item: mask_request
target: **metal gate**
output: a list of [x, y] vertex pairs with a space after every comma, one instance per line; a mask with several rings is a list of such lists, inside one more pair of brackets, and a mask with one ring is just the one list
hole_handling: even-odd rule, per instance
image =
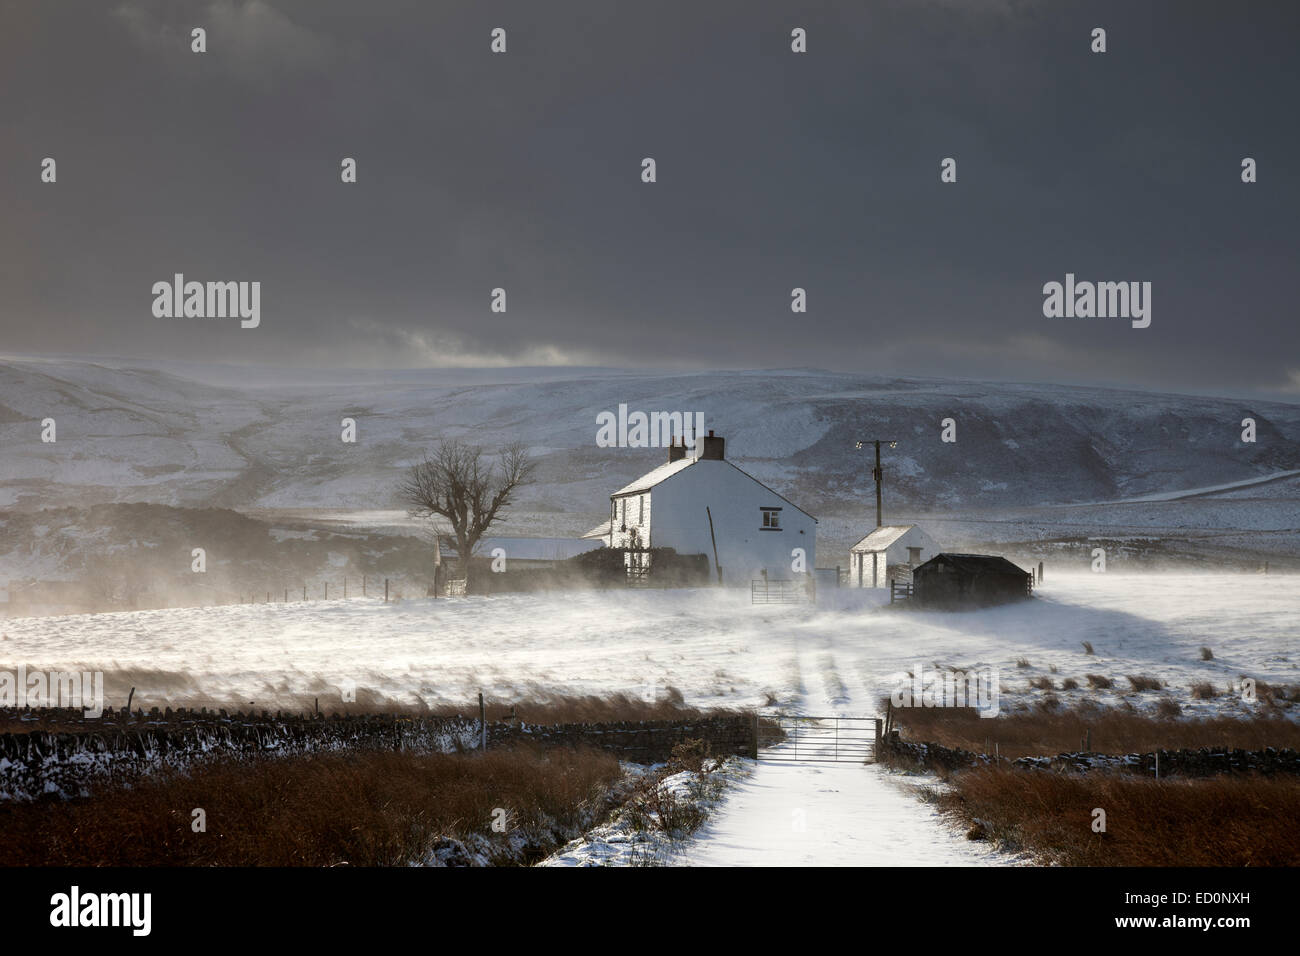
[[751, 604], [798, 604], [815, 602], [815, 592], [806, 581], [756, 579], [751, 581]]
[[861, 763], [874, 761], [878, 718], [868, 717], [785, 715], [760, 716], [758, 728], [758, 755], [760, 760], [784, 762], [848, 762]]

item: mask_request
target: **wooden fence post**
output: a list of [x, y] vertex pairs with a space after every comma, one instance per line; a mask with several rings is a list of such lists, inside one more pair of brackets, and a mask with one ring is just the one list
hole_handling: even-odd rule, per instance
[[363, 597], [367, 596], [366, 595], [367, 578], [366, 575], [363, 575]]
[[303, 590], [303, 601], [306, 602], [307, 600], [307, 587], [304, 583]]
[[714, 535], [714, 528], [711, 516], [710, 508], [706, 505], [706, 512], [710, 529], [711, 539], [715, 566], [717, 575], [718, 585], [722, 587], [722, 570], [718, 561], [718, 555], [716, 545], [716, 538]]
[[389, 601], [389, 579], [385, 578], [385, 597], [384, 599], [386, 603]]
[[875, 749], [875, 762], [880, 762], [880, 751], [883, 741], [883, 719], [878, 717], [874, 719]]
[[485, 700], [481, 689], [479, 695], [480, 722], [481, 730], [481, 737], [480, 748], [482, 752], [486, 752], [488, 743]]

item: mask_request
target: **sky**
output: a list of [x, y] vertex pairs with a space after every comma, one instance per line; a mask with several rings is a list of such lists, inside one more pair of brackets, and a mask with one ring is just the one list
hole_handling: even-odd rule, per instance
[[[1297, 131], [1299, 4], [1278, 2], [1025, 2], [997, 0], [542, 2], [340, 2], [336, 0], [0, 0], [0, 352], [371, 369], [569, 365], [680, 369], [810, 367], [874, 374], [1109, 384], [1180, 391], [1300, 397], [1300, 324], [1296, 320], [1300, 154]], [[237, 319], [155, 316], [153, 286], [179, 273], [188, 280], [260, 282], [260, 325], [242, 329]], [[1126, 318], [1046, 318], [1043, 285], [1076, 280], [1151, 283], [1151, 326], [1135, 329]], [[341, 182], [342, 158], [357, 160], [357, 182]], [[206, 53], [191, 52], [192, 28], [206, 29]], [[1242, 158], [1256, 160], [1257, 182], [1242, 183]], [[806, 290], [807, 312], [791, 312], [792, 289]], [[806, 30], [806, 54], [791, 51], [793, 28]], [[56, 182], [41, 182], [44, 158], [56, 159]], [[943, 159], [956, 160], [956, 182], [941, 182]], [[1106, 29], [1106, 53], [1091, 52], [1096, 27]], [[641, 181], [644, 158], [656, 160], [656, 182]], [[506, 312], [491, 311], [494, 288], [506, 290]], [[506, 53], [491, 52], [496, 27], [505, 29]]]

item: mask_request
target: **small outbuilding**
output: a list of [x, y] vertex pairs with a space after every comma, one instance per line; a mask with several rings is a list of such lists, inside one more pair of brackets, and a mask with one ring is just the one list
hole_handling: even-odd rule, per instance
[[920, 605], [944, 608], [984, 607], [1024, 599], [1032, 595], [1033, 575], [1001, 556], [942, 552], [912, 571], [912, 600]]
[[922, 564], [939, 553], [940, 547], [925, 531], [913, 524], [878, 527], [850, 549], [849, 586], [864, 588], [885, 588], [895, 579], [907, 580], [907, 572]]

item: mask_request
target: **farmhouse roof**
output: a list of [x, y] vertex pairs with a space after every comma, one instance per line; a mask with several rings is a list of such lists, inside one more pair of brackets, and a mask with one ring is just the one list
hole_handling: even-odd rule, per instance
[[608, 520], [580, 536], [584, 539], [606, 538], [609, 534], [611, 529], [611, 521]]
[[702, 461], [709, 461], [727, 465], [816, 522], [816, 518], [753, 476], [741, 469], [729, 460], [688, 457], [676, 461], [664, 463], [612, 494], [611, 499], [647, 491], [694, 465]]
[[677, 461], [664, 463], [613, 493], [612, 497], [616, 497], [646, 491], [695, 463], [698, 459], [691, 457], [685, 457]]
[[878, 527], [862, 539], [849, 550], [854, 553], [865, 552], [875, 552], [887, 550], [900, 538], [915, 526], [913, 523], [907, 525], [885, 526]]

